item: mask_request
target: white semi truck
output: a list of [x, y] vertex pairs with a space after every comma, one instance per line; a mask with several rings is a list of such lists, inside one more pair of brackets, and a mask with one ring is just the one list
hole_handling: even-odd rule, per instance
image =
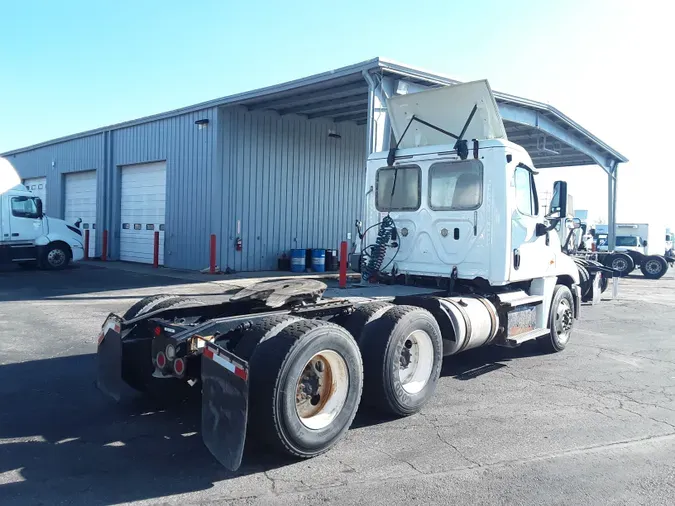
[[652, 279], [660, 279], [667, 271], [669, 266], [675, 264], [675, 257], [672, 253], [672, 240], [665, 226], [653, 223], [617, 223], [616, 228], [616, 245], [612, 252], [608, 252], [608, 225], [597, 225], [594, 231], [596, 246], [600, 256], [605, 262], [622, 275], [626, 275], [639, 268], [645, 277]]
[[523, 148], [508, 141], [497, 106], [486, 80], [392, 98], [387, 103], [398, 145], [390, 151], [372, 154], [367, 161], [365, 230], [356, 265], [365, 281], [382, 280], [432, 287], [415, 295], [378, 300], [321, 297], [326, 285], [316, 280], [285, 280], [255, 284], [231, 296], [223, 303], [205, 305], [176, 296], [160, 295], [140, 300], [121, 316], [110, 314], [103, 325], [98, 340], [98, 388], [119, 401], [127, 385], [144, 393], [199, 384], [202, 398], [202, 437], [209, 450], [224, 466], [235, 470], [240, 464], [247, 434], [268, 448], [306, 459], [327, 451], [343, 437], [362, 402], [388, 415], [405, 416], [418, 412], [431, 399], [439, 379], [443, 357], [486, 345], [513, 347], [535, 340], [543, 352], [560, 352], [567, 346], [580, 311], [582, 291], [578, 264], [563, 252], [554, 226], [566, 213], [566, 183], [557, 181], [549, 215], [540, 214], [531, 158]]
[[72, 261], [82, 260], [84, 254], [82, 232], [75, 224], [71, 225], [62, 220], [46, 216], [43, 212], [41, 199], [20, 184], [20, 180], [14, 168], [8, 160], [0, 157], [0, 265], [17, 264], [22, 267], [41, 267], [47, 269], [63, 269]]

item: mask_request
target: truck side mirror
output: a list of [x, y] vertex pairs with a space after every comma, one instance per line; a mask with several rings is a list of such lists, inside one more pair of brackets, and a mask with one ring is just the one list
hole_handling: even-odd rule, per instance
[[567, 213], [567, 183], [564, 181], [555, 181], [553, 189], [553, 194], [550, 205], [550, 210], [547, 216], [550, 219], [560, 219], [565, 217]]
[[646, 247], [648, 245], [648, 241], [647, 240], [643, 240], [643, 242], [642, 242], [644, 247]]
[[41, 199], [37, 198], [35, 199], [36, 209], [36, 213], [38, 218], [42, 218], [44, 216], [43, 209], [43, 205]]

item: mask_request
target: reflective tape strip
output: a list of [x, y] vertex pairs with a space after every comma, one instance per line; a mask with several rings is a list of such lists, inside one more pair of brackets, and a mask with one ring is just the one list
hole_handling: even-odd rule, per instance
[[108, 319], [104, 324], [100, 333], [98, 337], [98, 346], [103, 341], [107, 332], [112, 328], [116, 333], [120, 333], [121, 329], [119, 322], [113, 319]]
[[207, 346], [204, 350], [204, 355], [232, 373], [244, 380], [248, 379], [247, 378], [247, 372], [242, 368], [237, 366], [232, 362], [211, 348]]

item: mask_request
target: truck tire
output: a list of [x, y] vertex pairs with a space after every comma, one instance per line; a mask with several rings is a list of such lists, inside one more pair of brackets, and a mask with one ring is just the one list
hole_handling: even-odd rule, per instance
[[668, 271], [668, 264], [664, 257], [656, 255], [652, 255], [646, 257], [642, 262], [640, 269], [645, 278], [652, 279], [659, 279]]
[[553, 296], [549, 318], [549, 335], [538, 339], [538, 341], [545, 352], [552, 353], [558, 352], [564, 350], [570, 338], [574, 322], [574, 302], [572, 294], [569, 288], [564, 285], [556, 285]]
[[56, 242], [46, 246], [43, 251], [40, 263], [43, 268], [50, 270], [60, 270], [66, 268], [68, 265], [72, 256], [71, 249], [64, 243], [60, 242]]
[[615, 275], [622, 277], [626, 276], [630, 273], [635, 269], [635, 263], [633, 259], [628, 255], [624, 253], [614, 253], [608, 257], [606, 265], [614, 271]]
[[400, 416], [407, 416], [418, 412], [432, 396], [436, 388], [441, 369], [443, 354], [442, 336], [438, 323], [429, 311], [415, 306], [395, 306], [387, 310], [384, 314], [367, 325], [360, 345], [364, 363], [364, 400], [384, 413]]
[[389, 309], [393, 307], [391, 303], [383, 301], [374, 301], [358, 305], [352, 313], [345, 315], [339, 315], [331, 321], [345, 328], [354, 338], [359, 346], [362, 340], [362, 335], [367, 324], [380, 317]]
[[[134, 361], [130, 358], [122, 373], [124, 381], [135, 390], [158, 397], [184, 397], [187, 393], [189, 385], [184, 381], [176, 378], [168, 379], [157, 378], [145, 373], [146, 368], [142, 369], [133, 365]], [[124, 314], [123, 320], [130, 320], [152, 311], [185, 305], [202, 305], [203, 303], [194, 299], [176, 295], [169, 295], [164, 294], [146, 297], [132, 305]], [[148, 355], [147, 360], [151, 361], [152, 357]], [[132, 357], [137, 360], [143, 357]]]
[[227, 335], [220, 339], [216, 339], [217, 345], [228, 337], [228, 348], [238, 357], [248, 362], [251, 358], [255, 350], [260, 343], [275, 336], [287, 326], [296, 321], [301, 321], [303, 318], [287, 315], [281, 315], [267, 317], [254, 323], [250, 329], [239, 331], [231, 337]]
[[249, 402], [248, 425], [249, 441], [258, 441], [286, 454], [302, 458], [310, 458], [325, 452], [339, 441], [352, 423], [360, 402], [363, 383], [363, 371], [361, 357], [355, 340], [344, 328], [326, 321], [301, 319], [286, 325], [273, 337], [260, 340], [249, 362]]
[[123, 320], [130, 320], [149, 312], [153, 310], [163, 309], [181, 301], [185, 300], [185, 298], [181, 296], [175, 295], [160, 294], [158, 295], [148, 296], [134, 303], [123, 315]]

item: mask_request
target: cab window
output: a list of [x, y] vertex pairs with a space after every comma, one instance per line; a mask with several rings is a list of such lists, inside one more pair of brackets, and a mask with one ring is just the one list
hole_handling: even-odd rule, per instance
[[518, 211], [525, 215], [534, 216], [538, 215], [538, 200], [532, 171], [523, 164], [520, 164], [516, 167], [514, 177], [515, 181], [516, 203]]
[[413, 211], [419, 209], [420, 205], [421, 187], [421, 169], [417, 166], [406, 166], [404, 167], [392, 167], [382, 168], [377, 171], [376, 178], [376, 207], [378, 211]]
[[429, 171], [429, 203], [432, 210], [473, 210], [478, 208], [482, 205], [483, 171], [483, 164], [478, 160], [467, 160], [458, 162], [442, 162], [432, 165]]
[[30, 197], [13, 197], [11, 200], [11, 209], [12, 215], [16, 217], [29, 218], [38, 218], [38, 212], [37, 205], [35, 201], [37, 199]]

